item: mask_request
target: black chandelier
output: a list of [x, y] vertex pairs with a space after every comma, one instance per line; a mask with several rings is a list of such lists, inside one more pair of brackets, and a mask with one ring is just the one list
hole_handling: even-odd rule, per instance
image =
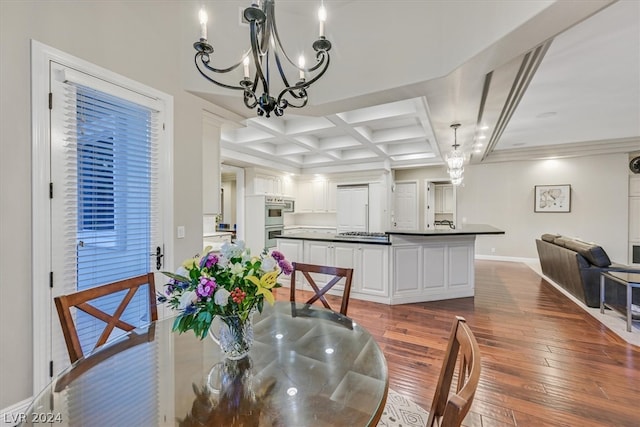
[[[244, 104], [251, 109], [256, 108], [258, 116], [270, 117], [271, 112], [280, 117], [286, 107], [301, 108], [308, 104], [307, 89], [325, 73], [329, 65], [331, 44], [324, 36], [325, 8], [321, 7], [318, 14], [320, 22], [319, 38], [312, 45], [315, 52], [316, 65], [305, 69], [304, 57], [300, 57], [298, 64], [294, 63], [283, 49], [275, 21], [275, 0], [257, 1], [243, 11], [244, 18], [249, 22], [250, 32], [250, 46], [239, 62], [227, 68], [215, 68], [210, 63], [210, 57], [214, 50], [207, 40], [207, 15], [203, 8], [200, 12], [201, 36], [199, 41], [193, 44], [196, 50], [195, 61], [197, 69], [207, 80], [221, 87], [243, 91]], [[212, 73], [224, 74], [232, 71], [243, 64], [244, 78], [236, 85], [223, 83], [211, 77]], [[274, 63], [284, 87], [276, 96], [272, 96], [270, 90], [270, 66]], [[288, 62], [298, 73], [298, 81], [294, 84], [290, 84], [283, 67]], [[249, 67], [252, 59], [255, 66], [255, 75], [250, 78]], [[262, 88], [262, 95], [255, 94], [260, 84]]]

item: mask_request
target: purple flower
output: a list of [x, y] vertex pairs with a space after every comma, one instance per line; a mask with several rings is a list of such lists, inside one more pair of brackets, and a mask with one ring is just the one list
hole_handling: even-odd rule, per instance
[[165, 291], [166, 295], [170, 296], [173, 292], [174, 291], [174, 287], [172, 283], [166, 285], [166, 289]]
[[202, 257], [200, 261], [199, 267], [202, 269], [203, 268], [209, 268], [213, 266], [214, 264], [218, 263], [218, 258], [216, 254], [212, 253], [209, 253]]
[[289, 275], [292, 273], [293, 269], [292, 264], [291, 266], [290, 262], [285, 259], [281, 259], [278, 264], [284, 274], [288, 276]]
[[280, 252], [276, 250], [274, 250], [273, 252], [272, 250], [271, 256], [277, 261], [281, 261], [285, 259], [285, 256]]
[[184, 312], [185, 316], [186, 315], [194, 314], [197, 310], [197, 307], [193, 304], [189, 304], [189, 305], [185, 307]]
[[204, 277], [200, 279], [200, 282], [197, 288], [196, 293], [199, 297], [206, 298], [210, 297], [213, 293], [215, 289], [217, 284], [214, 280], [209, 278]]
[[206, 262], [205, 264], [207, 268], [211, 268], [214, 265], [218, 263], [219, 259], [216, 254], [211, 253], [210, 252], [206, 258]]

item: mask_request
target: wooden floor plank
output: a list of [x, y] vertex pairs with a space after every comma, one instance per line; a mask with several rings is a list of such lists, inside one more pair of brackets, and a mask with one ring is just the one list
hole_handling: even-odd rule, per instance
[[[604, 326], [523, 264], [482, 260], [475, 263], [475, 297], [444, 301], [391, 306], [352, 299], [349, 306], [349, 315], [372, 334], [383, 349], [388, 363], [390, 387], [429, 410], [450, 327], [456, 314], [465, 317], [478, 340], [483, 358], [481, 379], [471, 412], [463, 424], [470, 427], [517, 426], [640, 426], [640, 348], [627, 343]], [[288, 288], [276, 291], [277, 299], [288, 299]]]

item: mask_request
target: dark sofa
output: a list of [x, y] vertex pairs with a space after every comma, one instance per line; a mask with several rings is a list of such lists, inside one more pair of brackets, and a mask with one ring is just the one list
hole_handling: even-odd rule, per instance
[[[622, 271], [640, 273], [640, 269], [612, 262], [602, 247], [592, 243], [584, 242], [578, 239], [554, 234], [543, 234], [540, 239], [535, 239], [543, 274], [565, 289], [575, 297], [590, 307], [600, 307], [600, 274], [604, 271]], [[625, 288], [606, 279], [605, 284], [607, 302], [618, 305], [624, 305], [626, 300]], [[632, 300], [633, 304], [640, 305], [640, 289], [633, 289]]]

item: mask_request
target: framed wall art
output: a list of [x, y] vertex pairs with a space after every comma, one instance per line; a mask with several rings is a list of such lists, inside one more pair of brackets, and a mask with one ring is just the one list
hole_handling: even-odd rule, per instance
[[571, 206], [571, 185], [536, 185], [534, 193], [534, 212], [570, 212]]

